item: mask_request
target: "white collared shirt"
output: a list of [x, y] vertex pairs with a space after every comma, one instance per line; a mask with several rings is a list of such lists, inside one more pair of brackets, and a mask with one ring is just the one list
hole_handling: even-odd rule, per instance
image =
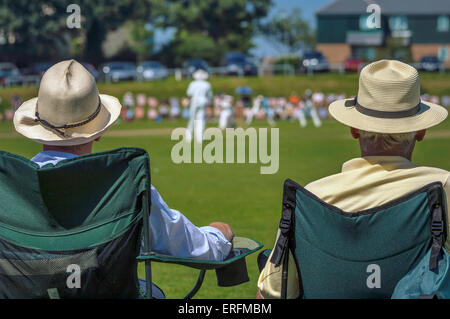
[[212, 99], [212, 91], [211, 86], [208, 81], [200, 80], [196, 80], [191, 82], [188, 88], [187, 93], [188, 96], [191, 97], [191, 108], [202, 108], [206, 107], [207, 103]]
[[[190, 222], [183, 214], [176, 210], [169, 208], [153, 185], [151, 185], [151, 207], [150, 222], [152, 251], [158, 253], [187, 258], [194, 258], [215, 261], [222, 261], [227, 257], [231, 249], [231, 244], [218, 229], [210, 226], [201, 227], [197, 227]], [[41, 167], [50, 164], [54, 165], [63, 160], [77, 157], [77, 155], [62, 152], [50, 151], [44, 151], [37, 154], [31, 161], [35, 162]]]

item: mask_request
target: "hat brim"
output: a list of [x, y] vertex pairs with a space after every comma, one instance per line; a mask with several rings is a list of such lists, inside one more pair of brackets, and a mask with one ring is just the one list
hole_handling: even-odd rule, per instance
[[16, 110], [14, 117], [14, 125], [17, 132], [26, 137], [36, 142], [43, 144], [57, 146], [68, 146], [84, 144], [94, 140], [104, 134], [107, 129], [117, 120], [120, 115], [122, 106], [117, 98], [103, 94], [99, 94], [101, 104], [101, 108], [99, 113], [93, 120], [86, 124], [81, 126], [65, 130], [67, 137], [62, 136], [53, 130], [42, 125], [35, 121], [35, 114], [37, 97], [26, 101]]
[[420, 110], [416, 115], [402, 118], [380, 118], [366, 115], [361, 113], [354, 107], [349, 107], [345, 106], [345, 102], [354, 99], [353, 98], [349, 99], [339, 100], [330, 104], [329, 109], [329, 113], [338, 121], [348, 126], [370, 132], [391, 134], [413, 132], [429, 128], [438, 124], [445, 120], [449, 112], [442, 106], [428, 102], [422, 101], [420, 105]]

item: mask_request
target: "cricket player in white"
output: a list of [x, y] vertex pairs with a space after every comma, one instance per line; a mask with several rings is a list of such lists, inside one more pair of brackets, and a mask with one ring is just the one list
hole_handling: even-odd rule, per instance
[[219, 103], [221, 110], [220, 112], [219, 127], [221, 130], [225, 130], [226, 128], [231, 126], [232, 122], [232, 107], [233, 97], [229, 95], [223, 95], [221, 98]]
[[248, 127], [250, 125], [253, 119], [253, 118], [259, 111], [264, 98], [262, 95], [260, 95], [254, 99], [252, 108], [248, 115], [246, 123]]
[[301, 107], [296, 109], [294, 112], [294, 117], [295, 117], [299, 120], [300, 124], [302, 127], [306, 127], [307, 124], [306, 119], [305, 112], [309, 112], [315, 127], [320, 127], [322, 123], [321, 122], [316, 109], [311, 98], [311, 89], [310, 91], [309, 89], [305, 91], [305, 95], [300, 103]]
[[205, 107], [211, 102], [213, 95], [210, 83], [206, 81], [208, 78], [208, 74], [206, 71], [199, 69], [193, 75], [194, 81], [190, 83], [186, 94], [191, 98], [190, 105], [190, 117], [187, 129], [186, 136], [187, 141], [190, 142], [194, 133], [194, 125], [195, 127], [195, 141], [198, 143], [202, 143], [205, 126]]

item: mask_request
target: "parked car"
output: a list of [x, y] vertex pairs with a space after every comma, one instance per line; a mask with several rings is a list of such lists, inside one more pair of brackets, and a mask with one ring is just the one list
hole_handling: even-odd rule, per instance
[[20, 72], [16, 65], [13, 64], [13, 63], [5, 62], [4, 63], [0, 63], [0, 85], [2, 86], [6, 86], [17, 85], [22, 83], [22, 77]]
[[345, 72], [358, 72], [361, 70], [365, 63], [364, 62], [362, 59], [357, 57], [352, 56], [348, 58], [347, 58], [344, 63], [344, 68]]
[[137, 70], [137, 76], [138, 80], [153, 80], [164, 79], [168, 77], [169, 73], [166, 67], [163, 66], [160, 62], [156, 61], [143, 61], [138, 65]]
[[117, 61], [113, 62], [109, 62], [101, 65], [99, 69], [100, 73], [98, 78], [103, 81], [114, 82], [129, 80], [136, 80], [137, 76], [136, 67], [134, 63], [130, 62], [122, 62]]
[[226, 54], [225, 59], [226, 75], [249, 75], [254, 76], [258, 74], [258, 70], [257, 66], [253, 63], [245, 53], [239, 52], [233, 52]]
[[99, 73], [93, 65], [89, 63], [85, 62], [81, 62], [81, 63], [91, 74], [94, 78], [96, 80], [98, 79], [99, 75]]
[[442, 64], [438, 57], [436, 56], [426, 56], [422, 57], [418, 64], [418, 69], [421, 71], [428, 71], [433, 72], [438, 71], [442, 68]]
[[32, 64], [28, 67], [22, 70], [22, 74], [24, 75], [37, 76], [40, 78], [42, 78], [43, 74], [55, 63], [51, 62], [38, 62]]
[[188, 59], [188, 60], [184, 62], [182, 67], [184, 76], [191, 77], [195, 71], [201, 69], [209, 73], [210, 73], [210, 68], [207, 62], [201, 59], [198, 59], [194, 58], [192, 59]]
[[312, 51], [310, 52], [306, 52], [303, 56], [300, 62], [300, 72], [304, 73], [311, 72], [324, 72], [329, 71], [329, 64], [327, 60], [323, 55], [321, 52], [316, 51]]

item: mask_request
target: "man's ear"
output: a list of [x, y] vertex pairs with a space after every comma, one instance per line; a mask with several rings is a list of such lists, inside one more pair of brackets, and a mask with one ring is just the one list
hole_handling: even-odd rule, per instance
[[359, 129], [358, 129], [351, 127], [350, 128], [350, 132], [353, 138], [355, 139], [359, 139], [360, 137], [360, 133]]
[[420, 142], [421, 141], [423, 140], [426, 134], [426, 129], [422, 130], [421, 130], [417, 132], [415, 137], [416, 141]]
[[97, 138], [93, 141], [99, 142], [98, 141], [101, 139], [101, 136]]

